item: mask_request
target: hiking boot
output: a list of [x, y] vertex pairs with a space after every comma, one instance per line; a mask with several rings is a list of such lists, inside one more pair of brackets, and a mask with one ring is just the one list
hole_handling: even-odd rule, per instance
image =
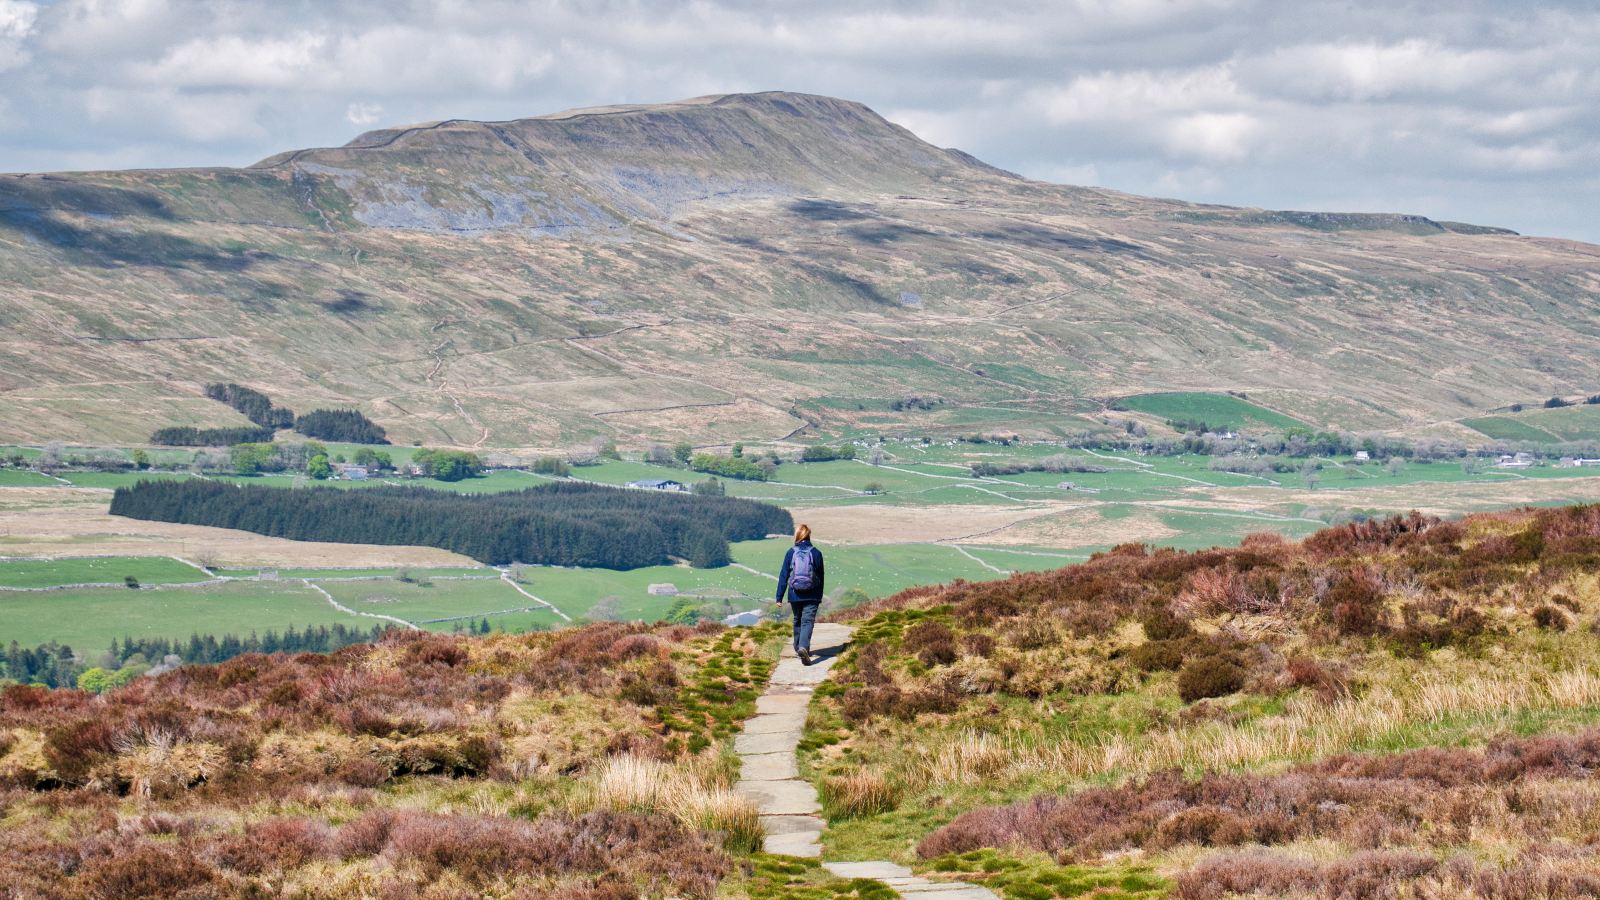
[[810, 649], [800, 649], [796, 652], [804, 665], [810, 665], [812, 661], [812, 655]]

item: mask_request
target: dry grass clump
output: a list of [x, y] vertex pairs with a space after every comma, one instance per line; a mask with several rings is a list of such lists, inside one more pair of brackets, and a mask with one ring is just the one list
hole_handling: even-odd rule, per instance
[[891, 777], [876, 771], [858, 770], [824, 778], [821, 785], [821, 800], [827, 815], [831, 819], [857, 818], [893, 811], [899, 804], [902, 792], [898, 783]]
[[665, 815], [691, 828], [720, 835], [726, 848], [740, 852], [751, 852], [759, 846], [763, 833], [758, 811], [752, 802], [702, 772], [632, 755], [619, 755], [606, 760], [595, 774], [581, 803], [588, 808], [615, 811], [631, 811]]

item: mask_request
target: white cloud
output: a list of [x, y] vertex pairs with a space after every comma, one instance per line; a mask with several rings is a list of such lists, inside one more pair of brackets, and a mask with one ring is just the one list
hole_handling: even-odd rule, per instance
[[318, 77], [321, 52], [328, 40], [326, 35], [298, 31], [281, 37], [253, 39], [233, 34], [193, 39], [169, 50], [158, 62], [132, 67], [135, 78], [147, 84], [173, 88], [302, 88]]
[[1504, 77], [1515, 62], [1509, 54], [1495, 49], [1461, 49], [1449, 47], [1431, 39], [1413, 38], [1387, 44], [1373, 41], [1300, 45], [1276, 49], [1246, 68], [1254, 73], [1253, 86], [1263, 91], [1296, 94], [1312, 98], [1363, 101], [1386, 98], [1401, 94], [1440, 94], [1468, 90]]
[[1244, 99], [1232, 75], [1231, 66], [1224, 64], [1174, 72], [1149, 70], [1118, 72], [1104, 71], [1076, 77], [1062, 88], [1048, 88], [1034, 93], [1033, 101], [1049, 121], [1056, 124], [1140, 120], [1199, 109], [1238, 107]]
[[377, 122], [383, 113], [383, 107], [379, 104], [357, 102], [349, 105], [346, 110], [345, 117], [352, 124], [363, 127], [369, 126]]
[[37, 4], [23, 0], [0, 0], [0, 72], [19, 67], [27, 63], [30, 57], [26, 42], [34, 31], [38, 10]]
[[1243, 113], [1199, 113], [1178, 118], [1167, 127], [1165, 145], [1170, 154], [1177, 157], [1192, 157], [1216, 163], [1237, 162], [1247, 157], [1263, 131], [1262, 123], [1254, 116]]

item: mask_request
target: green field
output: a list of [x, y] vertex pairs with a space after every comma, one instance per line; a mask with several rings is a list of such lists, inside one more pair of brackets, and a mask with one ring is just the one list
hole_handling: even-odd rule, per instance
[[209, 576], [192, 566], [167, 557], [94, 557], [58, 559], [0, 559], [0, 588], [37, 588], [78, 584], [122, 584], [129, 575], [144, 585], [191, 583], [209, 580]]
[[1584, 404], [1551, 409], [1537, 408], [1518, 413], [1510, 413], [1463, 420], [1464, 424], [1492, 438], [1499, 440], [1550, 443], [1565, 441], [1600, 441], [1600, 404]]
[[1492, 439], [1508, 441], [1523, 441], [1541, 443], [1558, 443], [1561, 438], [1520, 419], [1507, 416], [1491, 416], [1463, 420], [1462, 423]]
[[1231, 395], [1195, 392], [1169, 392], [1137, 395], [1121, 398], [1115, 406], [1172, 420], [1203, 421], [1213, 429], [1222, 428], [1237, 430], [1283, 429], [1306, 426], [1303, 422]]
[[126, 636], [183, 639], [194, 633], [246, 635], [251, 632], [341, 623], [366, 629], [377, 621], [336, 612], [316, 591], [298, 582], [278, 584], [253, 582], [135, 591], [113, 587], [41, 592], [0, 592], [0, 642], [33, 645], [56, 640], [83, 651], [99, 651], [113, 639]]
[[0, 469], [0, 487], [18, 487], [56, 486], [61, 483], [48, 476], [28, 470], [6, 469]]
[[[356, 611], [391, 616], [435, 630], [450, 631], [456, 621], [465, 621], [462, 617], [482, 618], [489, 614], [538, 605], [499, 579], [466, 580], [408, 583], [395, 580], [332, 582], [317, 582], [320, 586], [344, 605]], [[545, 628], [561, 625], [559, 617], [547, 611], [531, 613]]]

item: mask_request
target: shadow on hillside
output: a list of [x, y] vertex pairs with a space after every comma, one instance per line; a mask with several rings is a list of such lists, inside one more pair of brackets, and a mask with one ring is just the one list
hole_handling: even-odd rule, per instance
[[0, 226], [18, 231], [32, 241], [61, 250], [72, 263], [110, 268], [131, 265], [183, 268], [194, 265], [215, 271], [241, 272], [272, 255], [257, 251], [229, 252], [171, 233], [124, 231], [111, 228], [87, 228], [66, 222], [35, 209], [0, 209]]
[[1139, 245], [1118, 239], [1094, 237], [1058, 231], [1031, 224], [1013, 224], [974, 233], [973, 238], [1020, 245], [1036, 249], [1051, 250], [1065, 249], [1130, 255], [1145, 259], [1151, 258], [1145, 249]]
[[857, 221], [872, 218], [871, 216], [840, 203], [829, 201], [802, 199], [789, 204], [788, 209], [792, 213], [814, 221]]

